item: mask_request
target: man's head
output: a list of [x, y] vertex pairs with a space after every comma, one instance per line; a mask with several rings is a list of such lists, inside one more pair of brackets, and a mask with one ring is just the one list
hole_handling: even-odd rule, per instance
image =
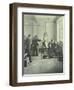
[[28, 37], [32, 36], [30, 35], [29, 33]]
[[51, 42], [52, 43], [56, 42], [52, 39]]

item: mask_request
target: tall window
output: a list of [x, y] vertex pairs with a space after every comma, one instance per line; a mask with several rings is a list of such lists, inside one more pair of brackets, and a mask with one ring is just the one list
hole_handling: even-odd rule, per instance
[[63, 16], [57, 19], [57, 41], [63, 41], [63, 37], [64, 25], [64, 17]]

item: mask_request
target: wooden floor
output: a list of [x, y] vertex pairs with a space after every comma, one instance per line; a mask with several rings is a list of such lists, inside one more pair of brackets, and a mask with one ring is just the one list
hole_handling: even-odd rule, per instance
[[33, 56], [32, 58], [32, 62], [27, 65], [29, 66], [25, 67], [24, 68], [24, 74], [39, 74], [52, 73], [62, 73], [63, 71], [63, 61], [60, 61], [56, 58], [45, 59], [41, 59], [41, 57], [39, 56]]

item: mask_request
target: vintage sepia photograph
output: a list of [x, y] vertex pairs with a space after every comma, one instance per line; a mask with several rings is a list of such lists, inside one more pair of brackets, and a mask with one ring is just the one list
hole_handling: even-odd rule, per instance
[[22, 13], [22, 19], [23, 23], [22, 28], [22, 57], [22, 75], [29, 74], [50, 74], [59, 73], [63, 73], [63, 46], [64, 34], [63, 30], [64, 32], [64, 15], [62, 14], [46, 14], [26, 13]]
[[9, 81], [11, 86], [20, 86], [37, 85], [53, 84], [72, 83], [72, 7], [70, 6], [53, 5], [37, 4], [19, 3], [14, 3], [10, 4], [10, 68], [10, 77]]

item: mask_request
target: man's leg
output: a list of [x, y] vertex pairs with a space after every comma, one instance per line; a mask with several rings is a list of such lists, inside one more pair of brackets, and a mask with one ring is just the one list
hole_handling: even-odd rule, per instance
[[36, 47], [36, 56], [38, 56], [38, 49]]

